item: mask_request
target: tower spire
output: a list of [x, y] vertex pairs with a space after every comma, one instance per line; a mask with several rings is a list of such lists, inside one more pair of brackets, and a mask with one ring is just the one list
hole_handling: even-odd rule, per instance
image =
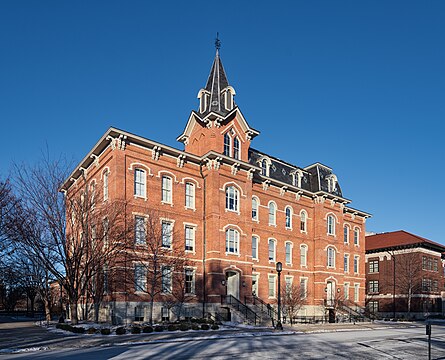
[[215, 39], [215, 47], [217, 52], [219, 52], [219, 51], [221, 47], [221, 42], [219, 38], [219, 33], [218, 31]]

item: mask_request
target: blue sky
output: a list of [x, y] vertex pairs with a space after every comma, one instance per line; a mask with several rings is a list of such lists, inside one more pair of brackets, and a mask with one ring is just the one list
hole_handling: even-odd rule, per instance
[[262, 132], [253, 142], [254, 147], [300, 166], [320, 162], [330, 166], [338, 176], [344, 196], [352, 200], [352, 206], [374, 214], [367, 224], [368, 231], [382, 232], [403, 229], [442, 243], [445, 239], [442, 223], [444, 196], [441, 190], [445, 177], [444, 123], [445, 115], [445, 1], [216, 1], [38, 1], [2, 0], [0, 4], [0, 119], [3, 132], [0, 159], [0, 176], [7, 176], [12, 161], [34, 163], [47, 145], [53, 157], [62, 153], [77, 163], [111, 125], [166, 144], [182, 148], [175, 140], [182, 131], [191, 110], [198, 107], [196, 95], [205, 84], [214, 55], [213, 41], [218, 30], [222, 42], [221, 56], [230, 82], [237, 92], [236, 100], [251, 126]]

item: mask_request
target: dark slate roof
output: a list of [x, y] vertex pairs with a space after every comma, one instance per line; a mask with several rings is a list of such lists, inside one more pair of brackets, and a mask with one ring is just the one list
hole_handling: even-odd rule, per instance
[[222, 62], [219, 55], [219, 51], [217, 50], [211, 69], [205, 88], [205, 90], [209, 92], [210, 96], [207, 101], [206, 112], [202, 115], [206, 116], [209, 112], [214, 112], [219, 114], [223, 116], [227, 115], [231, 110], [227, 110], [222, 102], [223, 102], [221, 94], [221, 91], [226, 88], [229, 84]]
[[[293, 182], [292, 172], [298, 169], [302, 171], [303, 175], [301, 185], [301, 189], [313, 192], [323, 191], [328, 192], [327, 177], [328, 175], [332, 174], [332, 170], [325, 166], [318, 163], [305, 168], [303, 168], [293, 165], [252, 148], [249, 148], [249, 163], [256, 166], [260, 166], [259, 162], [262, 157], [266, 157], [270, 159], [271, 163], [269, 171], [269, 177], [292, 186]], [[335, 191], [330, 193], [336, 196], [342, 197], [341, 186], [337, 183]]]

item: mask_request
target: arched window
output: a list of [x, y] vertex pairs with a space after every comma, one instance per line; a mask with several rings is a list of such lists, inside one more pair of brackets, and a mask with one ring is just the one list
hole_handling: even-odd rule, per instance
[[327, 267], [335, 267], [335, 249], [331, 247], [330, 246], [327, 250]]
[[238, 190], [233, 186], [228, 186], [226, 189], [226, 209], [231, 211], [235, 211], [238, 212], [238, 211], [239, 205], [238, 207], [239, 194]]
[[252, 236], [252, 259], [258, 259], [258, 237], [256, 236]]
[[269, 225], [276, 225], [276, 206], [274, 202], [270, 202], [269, 205]]
[[238, 254], [239, 250], [239, 233], [237, 230], [233, 229], [228, 229], [226, 232], [226, 252], [229, 253], [234, 254]]
[[286, 207], [285, 212], [285, 227], [289, 229], [293, 228], [292, 227], [292, 209], [290, 207]]
[[234, 159], [239, 159], [240, 157], [240, 143], [238, 137], [236, 137], [234, 138], [233, 155]]
[[307, 232], [307, 215], [306, 211], [302, 210], [300, 213], [300, 228], [301, 232]]
[[258, 199], [255, 197], [253, 197], [252, 200], [252, 220], [258, 221]]
[[305, 244], [301, 245], [300, 246], [300, 266], [305, 267], [307, 266], [307, 253], [308, 249], [307, 245], [303, 245]]
[[108, 185], [109, 179], [109, 173], [107, 169], [103, 172], [103, 199], [104, 201], [108, 200], [108, 191], [109, 183]]
[[302, 171], [299, 169], [295, 171], [291, 173], [291, 174], [293, 178], [293, 185], [297, 187], [301, 188], [301, 182], [303, 175]]
[[269, 261], [276, 261], [276, 253], [275, 248], [276, 250], [276, 243], [274, 239], [269, 239], [268, 242], [268, 255]]
[[328, 191], [329, 192], [335, 192], [337, 187], [337, 178], [334, 174], [330, 174], [332, 175], [327, 176], [326, 181], [327, 179]]
[[194, 209], [195, 207], [195, 186], [194, 184], [190, 182], [186, 182], [185, 187], [185, 207], [190, 209]]
[[224, 155], [229, 156], [231, 156], [231, 138], [228, 132], [224, 135]]
[[349, 243], [349, 227], [348, 225], [344, 225], [344, 242], [345, 244]]
[[134, 172], [134, 195], [136, 196], [145, 197], [146, 195], [146, 173], [143, 169], [136, 168]]
[[166, 176], [162, 176], [162, 202], [168, 203], [172, 203], [172, 181], [171, 177]]
[[328, 235], [335, 235], [335, 217], [332, 215], [328, 215], [327, 220], [327, 229]]
[[261, 175], [267, 176], [268, 174], [268, 164], [266, 159], [263, 159], [261, 162]]
[[357, 228], [355, 228], [354, 231], [354, 245], [359, 245], [359, 240], [360, 230]]

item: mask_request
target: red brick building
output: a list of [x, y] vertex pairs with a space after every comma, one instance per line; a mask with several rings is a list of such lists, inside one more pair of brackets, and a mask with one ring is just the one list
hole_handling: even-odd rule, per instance
[[[251, 143], [260, 133], [249, 124], [234, 101], [235, 91], [229, 84], [219, 55], [217, 51], [206, 85], [198, 92], [199, 109], [190, 113], [183, 133], [176, 139], [185, 145], [183, 151], [119, 129], [111, 128], [105, 133], [65, 183], [63, 188], [69, 192], [83, 171], [87, 172], [89, 181], [95, 180], [97, 185], [106, 187], [107, 199], [120, 198], [128, 200], [133, 216], [144, 217], [144, 209], [151, 208], [161, 209], [167, 215], [163, 221], [181, 235], [172, 239], [172, 247], [183, 247], [194, 265], [187, 281], [194, 282], [188, 289], [196, 295], [187, 305], [192, 310], [218, 311], [222, 294], [229, 294], [241, 300], [254, 294], [267, 303], [276, 303], [277, 283], [276, 262], [283, 262], [282, 284], [300, 284], [306, 303], [299, 313], [307, 316], [326, 314], [327, 302], [341, 295], [357, 306], [365, 306], [365, 222], [369, 214], [349, 207], [350, 200], [344, 197], [337, 177], [331, 168], [320, 163], [302, 167], [284, 161], [252, 147]], [[133, 308], [146, 304], [147, 296], [136, 291], [137, 284], [131, 289], [115, 289], [108, 300], [109, 311], [133, 321]], [[161, 293], [156, 300], [156, 315], [160, 314], [163, 299]], [[133, 263], [128, 269], [128, 274], [134, 274]], [[146, 318], [143, 311], [137, 318]]]
[[445, 246], [405, 231], [397, 231], [366, 236], [366, 270], [367, 292], [367, 305], [371, 313], [381, 316], [388, 317], [413, 317], [420, 318], [430, 315], [442, 314], [445, 281], [444, 274], [444, 260]]

